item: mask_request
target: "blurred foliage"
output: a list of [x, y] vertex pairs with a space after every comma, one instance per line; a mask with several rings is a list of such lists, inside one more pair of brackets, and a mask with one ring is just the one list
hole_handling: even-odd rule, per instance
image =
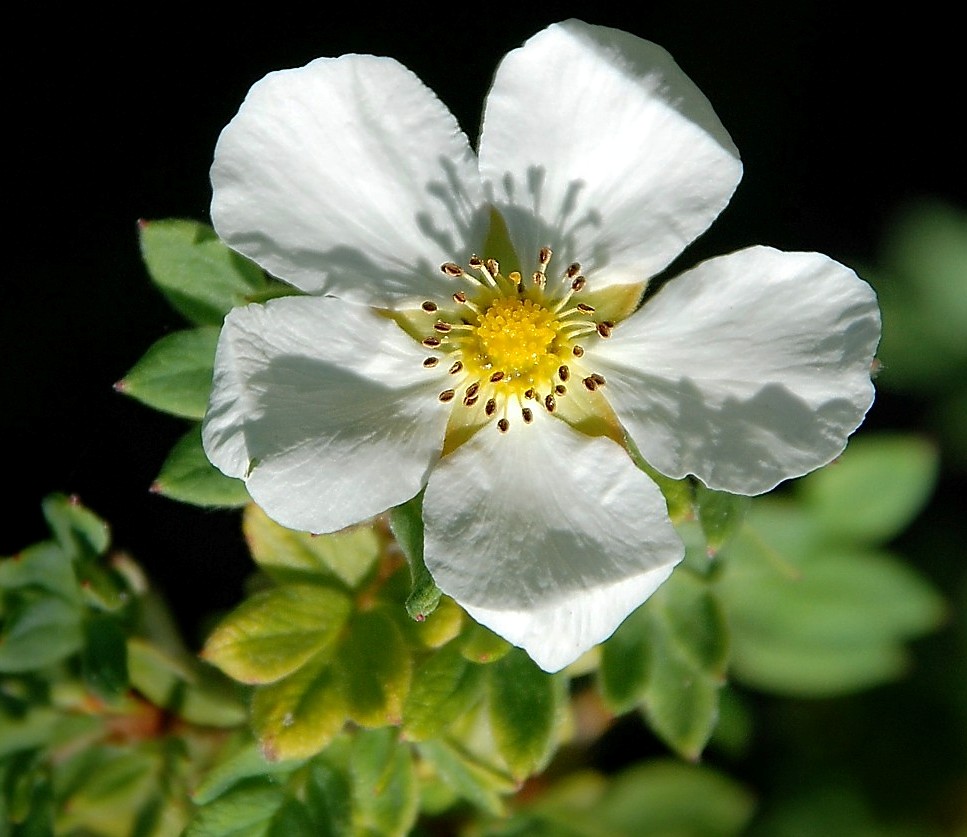
[[42, 504], [52, 537], [0, 562], [0, 835], [94, 837], [459, 834], [474, 837], [522, 835], [752, 837], [963, 837], [967, 832], [967, 590], [962, 541], [952, 536], [948, 474], [963, 466], [967, 300], [967, 227], [963, 213], [931, 203], [902, 215], [884, 247], [881, 263], [863, 274], [875, 282], [884, 308], [881, 388], [921, 400], [933, 435], [862, 432], [834, 464], [767, 498], [739, 498], [656, 475], [686, 546], [686, 559], [662, 588], [599, 647], [556, 676], [540, 671], [525, 654], [472, 621], [435, 587], [422, 562], [421, 497], [366, 526], [316, 537], [283, 529], [250, 503], [242, 481], [225, 479], [204, 458], [199, 431], [212, 369], [217, 325], [232, 306], [291, 292], [224, 248], [206, 226], [187, 220], [141, 224], [141, 247], [153, 282], [192, 326], [158, 341], [117, 385], [118, 390], [190, 423], [158, 474], [154, 490], [181, 502], [242, 509], [242, 529], [255, 564], [248, 596], [215, 626], [199, 656], [186, 649], [170, 616], [134, 560], [111, 546], [107, 525], [72, 498], [54, 494]]

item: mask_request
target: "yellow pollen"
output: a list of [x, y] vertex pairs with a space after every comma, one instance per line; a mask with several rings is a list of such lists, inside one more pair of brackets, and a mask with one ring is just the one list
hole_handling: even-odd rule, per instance
[[532, 299], [517, 297], [497, 297], [476, 318], [477, 324], [472, 333], [471, 344], [475, 350], [468, 353], [481, 371], [503, 372], [503, 377], [512, 390], [522, 392], [530, 387], [543, 385], [552, 378], [560, 364], [556, 351], [560, 324], [552, 312]]

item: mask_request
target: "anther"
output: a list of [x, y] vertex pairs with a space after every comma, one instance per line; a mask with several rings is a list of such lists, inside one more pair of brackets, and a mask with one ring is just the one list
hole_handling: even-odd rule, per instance
[[585, 287], [587, 282], [586, 278], [582, 275], [583, 276], [578, 276], [572, 281], [571, 286], [571, 290], [574, 292], [578, 292]]
[[472, 255], [469, 260], [469, 266], [476, 269], [483, 265], [483, 261], [476, 255]]
[[448, 402], [452, 400], [455, 396], [455, 392], [452, 388], [444, 391], [439, 394], [439, 400], [442, 402]]
[[597, 325], [597, 332], [602, 338], [606, 338], [610, 337], [614, 326], [613, 322], [603, 321]]
[[544, 404], [548, 412], [554, 412], [556, 406], [556, 402], [554, 396], [548, 393], [544, 400]]
[[457, 264], [452, 262], [448, 262], [441, 265], [441, 271], [451, 277], [458, 278], [464, 275], [464, 269]]
[[466, 303], [467, 299], [467, 295], [461, 291], [453, 294], [452, 297], [455, 302], [462, 304]]
[[555, 386], [555, 392], [559, 395], [563, 395], [567, 393], [567, 388], [563, 384], [559, 384]]
[[598, 386], [604, 386], [606, 382], [604, 377], [598, 373], [592, 373], [590, 377]]
[[558, 370], [558, 375], [561, 381], [567, 381], [569, 377], [569, 369], [567, 365], [561, 365]]
[[476, 395], [471, 396], [466, 396], [463, 400], [464, 406], [469, 407], [473, 406], [477, 402], [479, 397]]
[[566, 278], [571, 279], [577, 276], [581, 269], [581, 265], [575, 261], [574, 263], [570, 264], [566, 272]]
[[424, 359], [423, 364], [424, 368], [431, 368], [436, 366], [439, 362], [439, 358], [431, 356]]
[[595, 309], [594, 307], [585, 303], [578, 303], [576, 306], [577, 310], [583, 313], [588, 313], [586, 314], [594, 313]]
[[496, 277], [500, 272], [500, 268], [499, 263], [496, 259], [490, 258], [486, 258], [485, 264], [491, 276]]
[[427, 312], [430, 313], [434, 312], [438, 310], [437, 304], [431, 301], [426, 301], [422, 303], [422, 309]]
[[513, 271], [508, 274], [508, 279], [516, 285], [520, 286], [522, 279], [521, 274], [517, 271]]
[[489, 380], [495, 383], [501, 381], [505, 376], [505, 372], [498, 370], [491, 375]]
[[542, 267], [546, 267], [550, 261], [552, 256], [552, 251], [549, 247], [545, 246], [540, 249], [539, 256], [539, 263]]
[[532, 280], [535, 285], [539, 288], [544, 288], [546, 282], [546, 278], [543, 272], [539, 271], [535, 271], [532, 275]]
[[467, 387], [465, 391], [465, 396], [468, 398], [475, 396], [479, 390], [479, 382], [475, 382]]
[[528, 388], [524, 393], [524, 398], [531, 400], [535, 399], [536, 395], [534, 388]]
[[440, 346], [441, 342], [438, 338], [434, 337], [427, 337], [421, 341], [423, 346], [430, 348], [436, 348]]
[[509, 428], [509, 422], [506, 418], [502, 418], [498, 420], [497, 425], [498, 430], [502, 433], [506, 433]]
[[572, 354], [576, 357], [581, 357], [584, 355], [585, 351], [583, 347], [579, 345], [575, 345], [572, 350]]
[[452, 325], [448, 323], [440, 321], [433, 325], [434, 330], [440, 333], [449, 333], [452, 329]]
[[584, 386], [590, 391], [595, 391], [598, 385], [592, 376], [590, 376], [583, 379]]
[[525, 423], [530, 424], [533, 419], [533, 414], [530, 408], [524, 407], [526, 408], [522, 408], [522, 416]]
[[496, 412], [497, 406], [496, 399], [492, 398], [486, 402], [485, 407], [485, 412], [488, 417], [492, 416]]
[[462, 362], [458, 360], [454, 362], [448, 370], [449, 374], [456, 374], [462, 370], [463, 366]]

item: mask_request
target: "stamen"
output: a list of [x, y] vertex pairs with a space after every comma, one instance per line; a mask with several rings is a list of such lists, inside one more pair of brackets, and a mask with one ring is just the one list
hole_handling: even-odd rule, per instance
[[432, 368], [436, 366], [439, 362], [439, 358], [431, 356], [424, 359], [423, 364], [424, 368]]
[[531, 408], [523, 407], [521, 413], [522, 411], [522, 416], [525, 423], [530, 424], [533, 420], [533, 414]]
[[456, 292], [452, 295], [453, 300], [458, 303], [463, 304], [467, 302], [467, 296], [464, 292], [460, 291]]
[[486, 402], [485, 407], [485, 412], [488, 417], [491, 417], [496, 412], [497, 406], [496, 399], [492, 398]]
[[567, 388], [563, 384], [559, 384], [555, 386], [555, 392], [560, 395], [565, 395], [567, 392]]
[[489, 380], [495, 383], [501, 381], [505, 376], [505, 372], [498, 370], [491, 375]]
[[439, 400], [442, 402], [448, 402], [452, 400], [455, 396], [455, 392], [452, 388], [447, 390], [445, 390], [439, 394]]
[[583, 379], [584, 386], [590, 391], [595, 391], [598, 385], [592, 376], [590, 376]]
[[598, 386], [604, 386], [606, 382], [605, 378], [601, 375], [597, 373], [592, 373], [590, 377]]
[[571, 284], [571, 288], [572, 292], [578, 292], [582, 290], [586, 285], [587, 281], [585, 276], [581, 275], [576, 277]]
[[447, 333], [451, 331], [453, 327], [451, 324], [445, 322], [439, 321], [433, 325], [434, 330], [440, 333]]
[[532, 388], [528, 388], [524, 393], [525, 399], [533, 400], [536, 396], [535, 390]]
[[479, 382], [475, 382], [467, 387], [465, 391], [465, 395], [468, 399], [474, 396], [478, 393], [480, 386]]
[[449, 374], [456, 374], [461, 371], [463, 367], [463, 363], [459, 360], [454, 362], [448, 370]]
[[545, 275], [540, 271], [535, 271], [532, 275], [532, 280], [536, 287], [542, 289], [545, 287], [546, 281]]
[[575, 345], [572, 350], [572, 354], [576, 357], [581, 357], [584, 355], [585, 351], [583, 347], [579, 345]]
[[570, 372], [568, 366], [565, 365], [561, 365], [558, 370], [558, 375], [561, 381], [567, 381], [569, 377]]
[[544, 404], [548, 412], [553, 413], [556, 408], [556, 402], [553, 395], [549, 394], [544, 398]]
[[597, 333], [603, 338], [610, 338], [614, 324], [609, 321], [603, 321], [597, 325]]
[[502, 433], [506, 433], [509, 429], [509, 422], [506, 418], [502, 418], [498, 420], [497, 425], [498, 430]]
[[548, 246], [543, 246], [539, 252], [539, 268], [542, 269], [546, 268], [552, 258], [553, 252]]
[[590, 314], [595, 312], [595, 308], [589, 304], [583, 303], [579, 303], [575, 306], [578, 311], [582, 313]]
[[581, 271], [581, 266], [577, 261], [568, 266], [565, 277], [569, 279], [573, 279]]
[[428, 348], [436, 348], [440, 346], [441, 342], [438, 338], [432, 337], [427, 337], [422, 341], [422, 345]]
[[423, 301], [421, 308], [428, 313], [437, 312], [438, 308], [437, 304], [431, 301]]
[[470, 396], [466, 396], [463, 400], [464, 406], [469, 407], [473, 406], [478, 400], [479, 396], [475, 395]]
[[447, 275], [454, 278], [461, 278], [465, 273], [464, 269], [458, 264], [452, 262], [448, 262], [441, 265], [441, 271]]

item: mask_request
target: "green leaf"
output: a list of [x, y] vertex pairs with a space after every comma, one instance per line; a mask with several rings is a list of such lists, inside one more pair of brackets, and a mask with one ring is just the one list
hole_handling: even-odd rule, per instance
[[247, 713], [237, 696], [227, 688], [232, 684], [210, 669], [180, 661], [142, 638], [134, 637], [127, 641], [128, 666], [131, 685], [156, 705], [192, 723], [215, 727], [233, 727], [241, 725], [245, 721]]
[[253, 558], [266, 573], [279, 583], [295, 582], [323, 578], [334, 578], [354, 589], [369, 576], [379, 557], [380, 551], [379, 540], [372, 526], [361, 526], [328, 535], [312, 535], [287, 529], [274, 522], [256, 505], [250, 504], [245, 510], [243, 518], [243, 530]]
[[504, 815], [502, 796], [515, 791], [517, 787], [512, 778], [478, 762], [446, 741], [428, 739], [417, 746], [422, 758], [432, 765], [437, 775], [463, 798], [489, 814], [500, 817]]
[[117, 390], [155, 409], [190, 419], [202, 419], [205, 413], [211, 389], [215, 351], [220, 330], [212, 325], [168, 334], [153, 344], [137, 363], [115, 386]]
[[51, 494], [42, 501], [43, 514], [55, 538], [67, 555], [76, 561], [83, 560], [92, 560], [106, 552], [110, 542], [110, 530], [106, 523], [90, 511], [81, 505], [78, 499], [61, 494]]
[[60, 546], [53, 542], [42, 542], [26, 548], [13, 557], [0, 559], [0, 587], [9, 590], [25, 587], [37, 587], [60, 596], [68, 601], [80, 604], [81, 597], [72, 563]]
[[407, 502], [390, 510], [390, 523], [392, 531], [409, 564], [411, 576], [412, 590], [406, 601], [406, 609], [410, 616], [417, 621], [422, 621], [437, 608], [442, 595], [425, 565], [423, 556], [424, 544], [424, 532], [422, 516], [422, 508], [423, 492]]
[[82, 644], [81, 611], [77, 605], [50, 594], [36, 593], [18, 595], [15, 605], [6, 612], [0, 636], [0, 672], [24, 672], [40, 670], [69, 656], [78, 650]]
[[403, 709], [404, 730], [408, 738], [418, 741], [439, 737], [455, 719], [472, 707], [480, 696], [484, 672], [482, 667], [467, 660], [462, 654], [457, 643], [451, 643], [426, 659], [418, 669]]
[[206, 805], [223, 794], [229, 789], [245, 780], [259, 777], [284, 776], [303, 764], [302, 759], [270, 761], [266, 759], [257, 745], [253, 742], [245, 745], [219, 761], [205, 772], [201, 782], [192, 793], [192, 800], [198, 805]]
[[710, 552], [714, 554], [724, 547], [734, 536], [741, 526], [749, 506], [750, 501], [748, 497], [742, 497], [719, 491], [714, 491], [699, 483], [695, 489], [695, 499], [699, 520]]
[[251, 781], [237, 787], [200, 809], [185, 830], [184, 837], [313, 837], [311, 825], [305, 813], [286, 793], [283, 789], [267, 781]]
[[205, 507], [237, 507], [247, 504], [250, 499], [242, 480], [225, 476], [212, 465], [205, 454], [202, 446], [200, 425], [196, 425], [175, 444], [150, 490], [178, 501]]
[[85, 681], [95, 692], [107, 698], [118, 696], [128, 688], [128, 673], [126, 643], [124, 632], [116, 619], [108, 614], [94, 614], [84, 622], [84, 643], [81, 656], [82, 670]]
[[265, 292], [269, 284], [261, 269], [225, 246], [207, 225], [188, 220], [170, 219], [140, 223], [140, 241], [142, 255], [152, 281], [178, 311], [194, 324], [220, 326], [225, 315], [234, 307], [245, 304], [256, 295]]
[[798, 488], [806, 504], [816, 515], [825, 533], [831, 538], [868, 542], [884, 542], [903, 531], [929, 499], [937, 478], [938, 458], [936, 448], [924, 439], [911, 436], [869, 434], [852, 440], [847, 450], [837, 462], [801, 480]]
[[410, 687], [412, 666], [411, 654], [396, 623], [378, 611], [355, 614], [338, 654], [336, 664], [346, 680], [345, 688], [350, 718], [362, 726], [371, 727], [400, 724], [403, 712], [403, 704]]
[[648, 682], [653, 641], [650, 635], [652, 630], [652, 616], [645, 608], [639, 607], [624, 621], [610, 638], [601, 645], [601, 659], [599, 674], [602, 697], [613, 712], [621, 714], [628, 711], [643, 701]]
[[793, 696], [819, 696], [845, 693], [896, 677], [905, 667], [902, 641], [935, 628], [945, 612], [942, 600], [913, 570], [885, 555], [850, 547], [822, 546], [821, 540], [801, 534], [810, 519], [795, 507], [761, 500], [755, 507], [747, 525], [733, 544], [719, 587], [733, 630], [733, 671], [736, 677], [755, 687]]
[[247, 683], [272, 683], [290, 674], [332, 643], [345, 624], [351, 609], [351, 601], [347, 595], [325, 587], [305, 584], [285, 586], [256, 593], [223, 620], [206, 642], [201, 656], [235, 679]]
[[417, 817], [419, 799], [417, 783], [409, 748], [399, 743], [395, 731], [384, 728], [376, 730], [361, 730], [356, 734], [350, 759], [355, 817], [355, 833], [366, 833], [366, 829], [381, 837], [403, 837], [408, 834]]
[[306, 806], [313, 821], [315, 837], [348, 837], [351, 833], [352, 810], [350, 782], [341, 770], [323, 761], [316, 761], [311, 767], [305, 787]]
[[566, 681], [562, 676], [553, 676], [542, 671], [522, 650], [516, 648], [486, 669], [488, 676], [489, 716], [498, 750], [516, 779], [522, 780], [543, 767], [553, 751], [556, 730], [563, 704]]
[[732, 780], [709, 769], [671, 761], [659, 761], [633, 767], [618, 776], [608, 789], [597, 808], [602, 823], [613, 830], [609, 833], [641, 837], [666, 837], [670, 835], [700, 835], [704, 837], [732, 837], [743, 833], [754, 812], [754, 798], [747, 790]]
[[349, 713], [344, 676], [337, 666], [332, 666], [332, 653], [321, 653], [290, 675], [276, 683], [256, 689], [251, 703], [251, 724], [258, 738], [262, 754], [271, 761], [277, 761], [308, 758], [324, 749], [343, 728]]

